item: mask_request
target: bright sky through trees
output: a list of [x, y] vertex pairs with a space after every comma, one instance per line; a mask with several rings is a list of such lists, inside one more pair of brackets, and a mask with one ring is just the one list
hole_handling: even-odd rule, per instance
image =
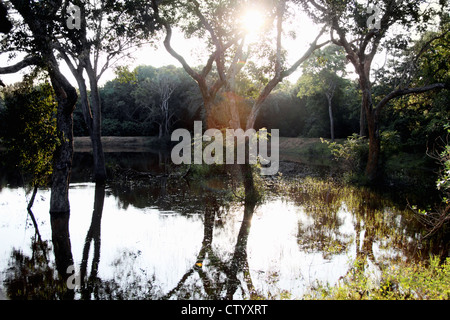
[[251, 35], [251, 34], [259, 32], [262, 27], [264, 23], [264, 17], [260, 11], [256, 9], [250, 9], [244, 13], [242, 17], [241, 24], [242, 22], [242, 27], [247, 33]]
[[[287, 54], [286, 58], [289, 65], [296, 61], [300, 53], [305, 51], [308, 45], [312, 42], [319, 31], [320, 27], [316, 25], [302, 12], [295, 7], [291, 7], [287, 20], [285, 33], [290, 36], [284, 36], [282, 45]], [[140, 65], [150, 65], [156, 67], [160, 67], [170, 65], [180, 66], [178, 61], [171, 56], [164, 48], [162, 38], [154, 42], [156, 45], [148, 45], [135, 49], [132, 55], [133, 59], [122, 59], [117, 64], [110, 67], [103, 75], [100, 79], [99, 85], [104, 85], [107, 81], [111, 80], [115, 77], [114, 68], [120, 65], [127, 65], [132, 69]], [[248, 8], [242, 8], [242, 28], [246, 33], [246, 44], [260, 42], [260, 35], [268, 31], [273, 31], [276, 29], [270, 27], [270, 21], [263, 15], [261, 10], [257, 6], [253, 5]], [[195, 66], [200, 65], [206, 61], [205, 57], [208, 55], [204, 41], [195, 38], [185, 39], [181, 31], [174, 28], [172, 43], [174, 48], [179, 52], [181, 52], [189, 64]], [[14, 74], [2, 76], [2, 81], [6, 84], [12, 84], [22, 80], [23, 74], [27, 74], [27, 69], [22, 70], [24, 71]], [[7, 54], [0, 54], [0, 65], [9, 65], [21, 60], [24, 57], [19, 53], [15, 59], [8, 61]], [[61, 63], [61, 69], [74, 86], [77, 87], [76, 82], [71, 73], [62, 60]], [[287, 79], [294, 83], [296, 82], [301, 73], [300, 69], [295, 72]]]

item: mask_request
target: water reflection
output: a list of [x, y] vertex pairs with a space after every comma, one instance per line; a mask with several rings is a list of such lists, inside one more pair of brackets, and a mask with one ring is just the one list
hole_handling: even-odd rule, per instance
[[[33, 225], [22, 218], [27, 205], [21, 188], [4, 187], [0, 191], [0, 248], [6, 259], [0, 260], [0, 265], [5, 291], [11, 299], [218, 299], [300, 298], [307, 288], [317, 281], [335, 283], [353, 269], [352, 261], [360, 260], [359, 268], [375, 269], [396, 259], [416, 259], [426, 256], [435, 249], [422, 244], [418, 225], [405, 211], [371, 191], [342, 186], [329, 179], [322, 180], [305, 178], [254, 180], [245, 166], [229, 168], [234, 173], [225, 177], [187, 181], [160, 173], [144, 183], [121, 181], [108, 185], [77, 182], [70, 187], [72, 213], [48, 215], [49, 190], [40, 190], [34, 209], [42, 240], [39, 244]], [[71, 266], [75, 266], [75, 274], [80, 280], [79, 287], [69, 291], [67, 283], [71, 274], [66, 271]], [[260, 202], [258, 190], [265, 196]]]
[[[239, 274], [243, 272], [243, 277], [248, 289], [243, 291], [248, 291], [252, 293], [255, 291], [252, 284], [247, 257], [247, 242], [251, 227], [251, 223], [257, 200], [255, 196], [255, 189], [252, 176], [248, 174], [249, 170], [249, 166], [245, 165], [240, 165], [244, 188], [244, 210], [241, 224], [231, 260], [227, 262], [216, 249], [212, 246], [214, 238], [214, 227], [222, 218], [220, 212], [220, 207], [217, 202], [217, 199], [211, 198], [205, 203], [204, 220], [204, 234], [201, 248], [197, 256], [195, 264], [182, 277], [177, 286], [164, 295], [163, 299], [180, 298], [184, 299], [195, 298], [211, 299], [215, 300], [222, 299], [233, 299], [236, 292], [239, 286], [243, 286], [239, 278]], [[188, 282], [196, 275], [200, 281], [193, 286]]]
[[[52, 236], [53, 252], [54, 250], [56, 268], [63, 283], [66, 283], [69, 276], [68, 268], [74, 264], [72, 253], [71, 240], [70, 242], [69, 226], [70, 212], [66, 212], [64, 213], [51, 213], [50, 216]], [[74, 291], [69, 288], [64, 295], [64, 299], [69, 299], [73, 298]]]
[[[94, 210], [93, 210], [91, 224], [87, 233], [83, 250], [81, 266], [80, 267], [80, 276], [82, 292], [82, 299], [90, 299], [91, 294], [95, 286], [100, 280], [98, 277], [98, 268], [100, 259], [101, 239], [101, 222], [103, 210], [105, 194], [105, 185], [102, 183], [96, 183], [95, 188]], [[91, 271], [86, 283], [87, 268], [91, 243], [94, 242], [94, 251], [91, 264]]]

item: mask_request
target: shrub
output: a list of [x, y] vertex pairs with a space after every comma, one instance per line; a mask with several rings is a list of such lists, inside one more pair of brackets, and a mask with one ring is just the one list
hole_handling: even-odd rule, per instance
[[322, 143], [327, 143], [333, 157], [337, 160], [341, 161], [348, 170], [348, 171], [356, 173], [363, 170], [367, 160], [368, 154], [368, 144], [367, 140], [357, 134], [353, 134], [347, 138], [347, 139], [344, 143], [332, 142], [327, 141], [321, 138]]

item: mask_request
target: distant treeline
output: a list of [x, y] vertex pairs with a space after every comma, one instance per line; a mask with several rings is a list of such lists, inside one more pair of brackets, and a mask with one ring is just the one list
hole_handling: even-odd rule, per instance
[[[140, 66], [132, 71], [122, 68], [117, 71], [117, 77], [113, 80], [107, 82], [100, 90], [102, 106], [102, 136], [160, 136], [170, 134], [175, 128], [183, 128], [192, 129], [194, 120], [201, 120], [203, 116], [202, 99], [197, 85], [186, 73], [183, 69], [172, 66], [157, 68], [150, 66]], [[280, 136], [293, 137], [321, 137], [328, 138], [330, 134], [330, 122], [326, 97], [320, 93], [302, 98], [298, 97], [299, 86], [285, 81], [282, 86], [278, 87], [267, 100], [257, 121], [255, 130], [262, 127], [280, 129]], [[334, 95], [333, 105], [335, 117], [335, 138], [344, 138], [359, 130], [359, 122], [360, 98], [355, 84], [347, 80], [344, 85], [338, 88], [338, 93]], [[74, 113], [74, 136], [84, 136], [88, 135], [79, 102]], [[249, 97], [237, 100], [243, 119], [246, 115], [246, 110], [250, 108], [252, 101]], [[216, 117], [220, 117], [221, 100], [226, 98], [226, 92], [217, 98]]]
[[[204, 119], [202, 98], [197, 85], [186, 73], [183, 69], [172, 66], [157, 68], [150, 66], [140, 66], [131, 71], [123, 67], [116, 71], [117, 76], [100, 88], [102, 108], [102, 136], [169, 136], [177, 127], [192, 130], [194, 121]], [[314, 86], [315, 82], [305, 72], [295, 84], [285, 81], [275, 89], [265, 102], [261, 112], [255, 124], [255, 128], [280, 129], [280, 136], [293, 137], [330, 138], [330, 114], [325, 89], [318, 86], [312, 90], [304, 88]], [[382, 117], [382, 135], [389, 138], [390, 143], [408, 152], [424, 152], [428, 147], [432, 148], [436, 141], [445, 137], [445, 125], [448, 121], [449, 95], [444, 91], [436, 93], [431, 92], [414, 99], [400, 99], [384, 110]], [[337, 82], [332, 99], [335, 138], [345, 139], [354, 133], [360, 133], [361, 95], [356, 82], [343, 77]], [[239, 79], [242, 95], [237, 101], [242, 124], [252, 105], [252, 93], [255, 89], [249, 79]], [[74, 114], [74, 136], [88, 136], [80, 104], [78, 101]], [[221, 114], [226, 119], [227, 108], [223, 106], [229, 93], [223, 92], [217, 99], [215, 110], [216, 123], [220, 123]], [[6, 109], [4, 97], [0, 96], [0, 118], [4, 116]], [[382, 93], [383, 87], [378, 85], [376, 89]]]

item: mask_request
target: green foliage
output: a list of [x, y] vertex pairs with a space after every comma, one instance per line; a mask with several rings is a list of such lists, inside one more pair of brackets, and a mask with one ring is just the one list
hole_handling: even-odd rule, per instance
[[443, 264], [438, 257], [431, 257], [428, 264], [423, 262], [408, 264], [403, 262], [396, 265], [386, 266], [382, 268], [379, 280], [372, 274], [367, 274], [364, 270], [364, 262], [357, 259], [351, 272], [341, 281], [336, 286], [322, 285], [317, 286], [313, 292], [305, 298], [343, 300], [446, 300], [450, 299], [450, 258], [447, 258]]
[[347, 169], [354, 172], [362, 171], [365, 165], [365, 159], [367, 159], [368, 149], [368, 144], [367, 140], [357, 134], [353, 134], [347, 138], [347, 139], [344, 143], [332, 142], [321, 139], [322, 143], [326, 143], [335, 159], [343, 162]]
[[[126, 67], [120, 67], [116, 69], [116, 78], [106, 83], [100, 90], [100, 94], [102, 101], [102, 135], [107, 136], [157, 136], [159, 132], [159, 124], [164, 123], [164, 119], [168, 120], [168, 130], [178, 127], [189, 128], [193, 124], [194, 117], [198, 117], [197, 111], [201, 100], [200, 94], [193, 80], [188, 77], [182, 69], [171, 66], [157, 68], [150, 66], [139, 66], [131, 71]], [[74, 132], [76, 136], [87, 135], [82, 114], [77, 107], [74, 113]], [[161, 93], [165, 84], [174, 90], [169, 96], [167, 114], [161, 113]]]
[[341, 47], [335, 45], [331, 45], [315, 51], [310, 59], [309, 59], [302, 65], [303, 73], [302, 77], [299, 80], [298, 84], [299, 89], [298, 94], [299, 97], [310, 96], [316, 94], [326, 94], [330, 89], [330, 84], [334, 84], [337, 86], [345, 86], [346, 84], [344, 79], [338, 75], [345, 75], [345, 67], [346, 63], [344, 51]]
[[[400, 137], [401, 149], [405, 152], [423, 152], [428, 148], [432, 149], [434, 144], [446, 135], [445, 125], [449, 123], [450, 103], [450, 96], [446, 90], [428, 92], [418, 95], [409, 95], [393, 101], [384, 111], [381, 122], [386, 124], [385, 130], [397, 131]], [[412, 43], [408, 49], [399, 51], [400, 59], [405, 60], [394, 70], [382, 70], [384, 75], [376, 90], [384, 94], [395, 85], [403, 81], [401, 75], [409, 81], [409, 87], [418, 87], [433, 83], [450, 83], [450, 74], [447, 65], [450, 58], [450, 34], [448, 30], [448, 24], [444, 23], [438, 32], [427, 32], [418, 40]], [[416, 61], [413, 68], [412, 61]]]
[[13, 88], [6, 89], [4, 93], [5, 104], [6, 108], [2, 114], [2, 130], [1, 134], [3, 143], [7, 150], [8, 163], [12, 164], [26, 176], [30, 176], [30, 185], [40, 185], [45, 184], [47, 177], [52, 173], [52, 160], [54, 152], [59, 143], [56, 128], [56, 120], [55, 116], [57, 103], [56, 103], [52, 87], [47, 82], [36, 87], [33, 87], [29, 84], [21, 84]]
[[334, 123], [334, 132], [337, 137], [345, 137], [357, 130], [358, 118], [359, 116], [355, 110], [359, 110], [360, 104], [356, 91], [352, 82], [344, 77], [346, 74], [346, 62], [344, 53], [342, 48], [334, 45], [330, 45], [322, 49], [315, 51], [312, 55], [302, 66], [303, 71], [302, 75], [298, 80], [295, 86], [296, 94], [302, 101], [305, 106], [306, 119], [305, 119], [302, 135], [308, 137], [330, 137], [330, 116], [329, 107], [327, 99], [329, 97], [332, 102], [332, 106]]
[[445, 147], [444, 151], [441, 152], [440, 157], [442, 165], [442, 167], [440, 176], [437, 181], [436, 185], [438, 190], [442, 190], [448, 192], [450, 191], [450, 146], [448, 143]]
[[388, 157], [397, 153], [400, 149], [400, 137], [397, 131], [393, 131], [388, 130], [381, 132], [380, 137], [381, 135], [381, 140], [380, 145], [382, 154], [384, 157]]
[[115, 71], [116, 76], [116, 80], [120, 83], [124, 83], [135, 84], [137, 83], [137, 69], [130, 71], [128, 67], [126, 66], [118, 66]]

